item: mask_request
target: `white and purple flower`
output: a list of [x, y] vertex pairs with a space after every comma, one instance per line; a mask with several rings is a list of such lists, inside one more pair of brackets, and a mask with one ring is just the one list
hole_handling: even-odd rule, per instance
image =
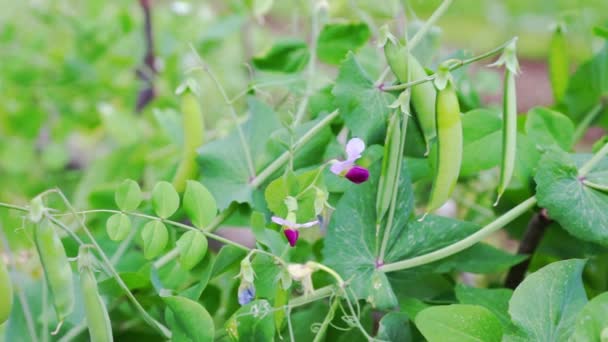
[[369, 177], [369, 171], [363, 167], [355, 164], [355, 161], [361, 158], [361, 154], [365, 149], [365, 144], [361, 138], [353, 138], [348, 141], [345, 149], [347, 157], [345, 161], [334, 161], [330, 168], [331, 172], [339, 176], [343, 176], [355, 184], [359, 184], [365, 182]]
[[275, 216], [272, 217], [272, 222], [276, 223], [282, 226], [284, 234], [288, 241], [291, 247], [294, 247], [299, 237], [299, 233], [298, 229], [303, 228], [307, 228], [312, 227], [318, 224], [320, 221], [316, 220], [300, 224], [295, 223], [295, 214], [291, 213], [287, 215], [287, 219]]

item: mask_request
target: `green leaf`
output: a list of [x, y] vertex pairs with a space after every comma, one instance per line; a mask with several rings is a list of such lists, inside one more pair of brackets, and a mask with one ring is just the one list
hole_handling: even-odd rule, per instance
[[552, 263], [527, 277], [515, 290], [509, 304], [509, 312], [513, 322], [520, 330], [519, 335], [527, 341], [567, 341], [573, 332], [576, 316], [586, 304], [587, 300], [581, 277], [585, 261], [578, 259], [572, 259]]
[[542, 107], [535, 107], [528, 112], [526, 122], [526, 132], [528, 137], [534, 142], [536, 146], [547, 147], [556, 145], [567, 151], [572, 147], [574, 130], [574, 125], [568, 117], [561, 113]]
[[128, 180], [123, 181], [116, 191], [115, 194], [115, 201], [118, 207], [123, 211], [134, 211], [140, 204], [142, 200], [142, 196], [140, 188], [137, 182], [130, 179], [126, 179]]
[[486, 109], [476, 109], [466, 113], [462, 116], [463, 136], [463, 157], [461, 169], [461, 175], [466, 176], [475, 174], [480, 171], [489, 169], [499, 165], [502, 152], [502, 119], [497, 111]]
[[174, 313], [174, 320], [178, 326], [180, 331], [186, 334], [191, 341], [210, 341], [214, 339], [214, 326], [213, 319], [204, 307], [198, 303], [185, 297], [173, 296], [168, 297], [164, 297], [163, 300], [169, 308]]
[[239, 248], [232, 245], [227, 245], [221, 248], [215, 260], [211, 277], [216, 277], [229, 270], [233, 266], [246, 256], [246, 252]]
[[[328, 143], [334, 136], [331, 131], [330, 127], [325, 127], [320, 131], [304, 145], [295, 152], [293, 163], [294, 170], [312, 165], [323, 163], [322, 156], [326, 149]], [[275, 155], [288, 151], [293, 137], [293, 142], [299, 139], [322, 120], [325, 115], [321, 115], [317, 120], [311, 121], [298, 125], [291, 135], [286, 127], [276, 131], [271, 135], [271, 139], [268, 143], [268, 150]]]
[[116, 241], [121, 241], [126, 238], [129, 234], [131, 229], [131, 223], [129, 217], [125, 214], [120, 213], [112, 215], [107, 221], [106, 224], [106, 229], [107, 233], [111, 240]]
[[608, 332], [606, 332], [608, 328], [608, 292], [606, 292], [594, 298], [585, 305], [577, 317], [574, 330], [571, 341], [578, 342], [600, 342], [600, 336], [605, 336]]
[[501, 340], [503, 330], [500, 322], [492, 312], [482, 306], [461, 304], [455, 304], [446, 306], [436, 306], [428, 308], [420, 312], [416, 317], [415, 321], [416, 325], [420, 331], [429, 342], [463, 342], [467, 341], [476, 342], [482, 341], [487, 342], [497, 342]]
[[608, 92], [608, 44], [605, 44], [603, 48], [591, 59], [581, 65], [571, 77], [564, 97], [564, 103], [568, 109], [567, 111], [574, 122], [578, 122], [584, 117], [585, 113], [595, 106], [601, 99], [602, 96]]
[[369, 28], [365, 23], [336, 23], [325, 25], [321, 31], [318, 38], [317, 53], [319, 60], [329, 64], [339, 64], [344, 58], [349, 51], [356, 52], [362, 46], [367, 43], [371, 35]]
[[371, 141], [383, 141], [382, 135], [385, 129], [389, 110], [388, 105], [394, 102], [394, 96], [386, 92], [382, 91], [375, 86], [373, 81], [365, 72], [355, 58], [354, 54], [350, 52], [342, 63], [339, 70], [339, 74], [332, 92], [336, 99], [336, 104], [339, 108], [346, 125], [351, 131], [352, 135], [363, 139], [369, 145]]
[[150, 259], [154, 258], [159, 255], [163, 252], [167, 244], [168, 240], [168, 232], [166, 226], [162, 222], [157, 220], [149, 221], [142, 229], [141, 235], [143, 242], [144, 251], [144, 255], [146, 259]]
[[413, 341], [408, 315], [402, 312], [390, 312], [383, 316], [379, 323], [378, 333], [376, 337], [379, 339], [387, 341], [393, 341], [406, 342]]
[[[538, 171], [535, 177], [538, 202], [540, 206], [547, 209], [550, 217], [560, 223], [561, 226], [571, 234], [580, 239], [597, 243], [608, 247], [608, 194], [585, 185], [578, 179], [578, 167], [591, 157], [587, 155], [577, 155], [573, 156], [561, 151], [553, 150], [544, 154], [539, 164]], [[608, 184], [608, 158], [604, 158], [585, 178], [597, 184]]]
[[285, 218], [288, 213], [288, 209], [285, 203], [285, 199], [289, 196], [297, 198], [298, 208], [296, 212], [296, 216], [298, 223], [308, 222], [314, 219], [317, 214], [315, 211], [314, 202], [316, 198], [316, 190], [313, 186], [323, 187], [322, 174], [323, 168], [320, 168], [304, 172], [297, 175], [285, 175], [274, 180], [266, 187], [265, 194], [265, 198], [269, 209], [274, 215]]
[[179, 260], [182, 267], [187, 270], [191, 269], [201, 261], [207, 252], [208, 244], [207, 239], [203, 233], [191, 230], [185, 233], [176, 241], [176, 245], [179, 251]]
[[217, 205], [214, 198], [204, 185], [198, 182], [189, 180], [186, 184], [186, 189], [184, 193], [183, 204], [183, 208], [195, 227], [202, 229], [211, 223], [217, 214]]
[[262, 341], [272, 341], [275, 334], [275, 327], [274, 322], [273, 309], [269, 302], [265, 300], [256, 300], [242, 307], [234, 313], [230, 319], [226, 322], [225, 327], [228, 334], [232, 338], [241, 342], [249, 341], [253, 342]]
[[310, 55], [308, 47], [304, 41], [296, 40], [286, 40], [275, 43], [264, 55], [252, 59], [253, 65], [259, 70], [279, 72], [290, 73], [301, 71], [309, 61]]
[[180, 200], [179, 196], [177, 192], [171, 183], [164, 181], [162, 181], [157, 183], [153, 189], [152, 194], [152, 204], [157, 215], [162, 218], [165, 219], [169, 217], [175, 213], [179, 207]]
[[266, 146], [272, 133], [281, 127], [276, 114], [270, 107], [254, 98], [248, 100], [250, 117], [247, 122], [241, 125], [246, 145], [243, 146], [236, 130], [226, 137], [206, 144], [199, 151], [199, 156], [198, 160], [201, 170], [204, 170], [201, 181], [214, 197], [220, 210], [227, 208], [233, 200], [239, 203], [252, 203], [252, 197], [253, 189], [249, 183], [251, 178], [244, 149], [247, 149], [252, 157], [255, 171], [258, 172], [275, 158], [274, 154], [268, 152]]
[[513, 293], [513, 291], [509, 289], [492, 289], [468, 287], [461, 284], [458, 284], [455, 288], [455, 293], [456, 297], [461, 304], [469, 304], [482, 306], [491, 311], [500, 321], [504, 329], [511, 325], [511, 321], [508, 312], [509, 301]]

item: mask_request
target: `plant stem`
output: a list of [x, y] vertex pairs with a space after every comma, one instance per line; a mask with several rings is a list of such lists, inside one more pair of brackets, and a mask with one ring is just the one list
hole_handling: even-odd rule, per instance
[[340, 302], [340, 298], [336, 297], [333, 301], [332, 305], [331, 305], [327, 315], [318, 330], [313, 341], [314, 342], [319, 342], [323, 341], [324, 336], [327, 329], [334, 317], [336, 309], [338, 308]]
[[[467, 65], [478, 61], [487, 58], [500, 52], [515, 39], [517, 39], [516, 37], [504, 43], [500, 46], [489, 51], [485, 53], [468, 59], [462, 60], [455, 60], [453, 64], [450, 64], [449, 71], [452, 71]], [[423, 78], [418, 80], [391, 86], [383, 86], [382, 89], [384, 91], [388, 91], [401, 90], [409, 88], [413, 86], [427, 82], [432, 81], [437, 77], [436, 73]]]
[[323, 287], [316, 290], [311, 293], [300, 296], [290, 300], [288, 304], [291, 308], [305, 305], [311, 303], [320, 299], [328, 297], [336, 293], [336, 287], [333, 285], [329, 285], [324, 287]]
[[518, 264], [513, 266], [509, 271], [505, 281], [505, 287], [515, 289], [523, 280], [532, 257], [545, 233], [547, 228], [553, 221], [547, 216], [545, 208], [532, 216], [529, 222], [525, 233], [518, 248], [518, 253], [529, 256], [525, 260]]
[[582, 181], [583, 184], [588, 187], [593, 189], [605, 192], [608, 192], [608, 185], [597, 184], [597, 183], [589, 181], [589, 180], [586, 179]]
[[608, 143], [606, 143], [595, 155], [580, 168], [578, 174], [579, 178], [583, 178], [608, 154]]
[[156, 269], [160, 269], [161, 268], [179, 256], [179, 250], [178, 248], [174, 248], [159, 258], [153, 263], [153, 267]]
[[453, 244], [429, 253], [404, 260], [382, 265], [378, 269], [383, 272], [392, 272], [407, 269], [426, 264], [448, 257], [472, 246], [485, 238], [492, 233], [500, 229], [536, 205], [538, 199], [532, 196], [479, 230], [471, 235]]
[[[282, 154], [270, 164], [266, 168], [250, 181], [250, 185], [254, 188], [258, 187], [263, 183], [274, 173], [284, 165], [290, 159], [290, 151], [287, 151]], [[339, 111], [335, 110], [320, 121], [307, 132], [298, 140], [294, 143], [292, 150], [295, 152], [304, 145], [338, 116]]]
[[343, 288], [345, 284], [345, 283], [341, 276], [334, 270], [322, 264], [315, 262], [310, 261], [306, 263], [314, 268], [321, 270], [327, 273], [333, 277], [338, 283], [338, 287]]
[[429, 18], [423, 25], [414, 35], [410, 40], [409, 38], [408, 46], [411, 51], [424, 37], [429, 30], [445, 12], [448, 8], [452, 2], [452, 0], [444, 0], [437, 8]]
[[605, 105], [601, 102], [595, 106], [588, 112], [586, 113], [584, 117], [577, 126], [574, 132], [572, 140], [573, 144], [576, 144], [584, 135], [587, 131], [589, 127], [601, 112]]

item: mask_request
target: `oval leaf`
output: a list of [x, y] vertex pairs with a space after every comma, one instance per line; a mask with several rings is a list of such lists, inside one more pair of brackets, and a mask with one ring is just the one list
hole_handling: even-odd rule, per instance
[[174, 314], [173, 320], [176, 325], [178, 330], [186, 334], [189, 339], [194, 342], [203, 341], [212, 341], [214, 338], [215, 331], [213, 320], [210, 315], [204, 307], [198, 303], [184, 297], [174, 296], [169, 297], [164, 297], [163, 300]]
[[152, 203], [155, 211], [158, 216], [162, 218], [167, 218], [176, 212], [179, 206], [180, 199], [178, 194], [175, 189], [171, 183], [165, 181], [161, 181], [156, 184], [153, 190], [152, 197]]
[[167, 229], [164, 224], [160, 221], [149, 221], [144, 227], [141, 234], [143, 242], [144, 252], [144, 257], [147, 259], [151, 259], [161, 254], [165, 248], [168, 240], [168, 233]]
[[120, 213], [112, 215], [107, 221], [106, 224], [106, 229], [107, 233], [111, 240], [116, 241], [121, 241], [126, 238], [129, 234], [131, 227], [131, 223], [129, 217], [125, 214]]
[[502, 333], [502, 327], [500, 322], [495, 315], [485, 308], [477, 305], [454, 304], [447, 306], [436, 306], [428, 308], [420, 312], [416, 317], [415, 322], [417, 327], [429, 342], [448, 342], [452, 341], [456, 342], [475, 341], [494, 342], [501, 341]]
[[179, 259], [181, 265], [184, 269], [189, 270], [195, 267], [204, 257], [207, 251], [208, 245], [207, 238], [201, 232], [193, 231], [188, 231], [180, 237], [176, 244], [180, 254]]
[[217, 205], [215, 199], [207, 189], [207, 188], [200, 183], [195, 181], [187, 181], [186, 188], [183, 200], [183, 206], [186, 213], [191, 220], [193, 225], [198, 228], [203, 228], [210, 224], [217, 214]]
[[123, 181], [116, 191], [115, 194], [115, 201], [118, 207], [123, 211], [132, 211], [136, 209], [140, 204], [142, 200], [142, 195], [141, 190], [138, 183], [130, 179], [126, 179], [128, 180]]

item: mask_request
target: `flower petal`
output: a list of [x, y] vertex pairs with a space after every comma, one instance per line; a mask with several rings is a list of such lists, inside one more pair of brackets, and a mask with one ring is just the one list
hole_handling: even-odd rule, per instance
[[361, 153], [365, 150], [365, 144], [363, 140], [359, 138], [351, 138], [346, 145], [346, 149], [347, 159], [353, 161], [361, 157]]
[[296, 224], [280, 217], [274, 216], [272, 216], [271, 220], [275, 223], [281, 225], [281, 226], [292, 227]]
[[354, 162], [350, 160], [347, 160], [343, 161], [337, 161], [331, 165], [330, 170], [333, 173], [337, 175], [341, 175], [342, 173], [350, 168], [354, 165]]
[[293, 247], [295, 246], [299, 236], [299, 232], [297, 230], [293, 229], [284, 229], [284, 234], [288, 241], [291, 247]]
[[252, 301], [255, 297], [255, 287], [251, 284], [244, 284], [239, 287], [238, 297], [238, 301], [240, 305], [245, 305]]
[[346, 173], [345, 177], [355, 184], [359, 184], [365, 182], [369, 177], [369, 171], [366, 169], [360, 166], [357, 165], [353, 167]]
[[313, 220], [315, 221], [312, 221], [300, 224], [296, 224], [295, 228], [307, 228], [312, 227], [320, 223], [319, 222], [318, 220]]

